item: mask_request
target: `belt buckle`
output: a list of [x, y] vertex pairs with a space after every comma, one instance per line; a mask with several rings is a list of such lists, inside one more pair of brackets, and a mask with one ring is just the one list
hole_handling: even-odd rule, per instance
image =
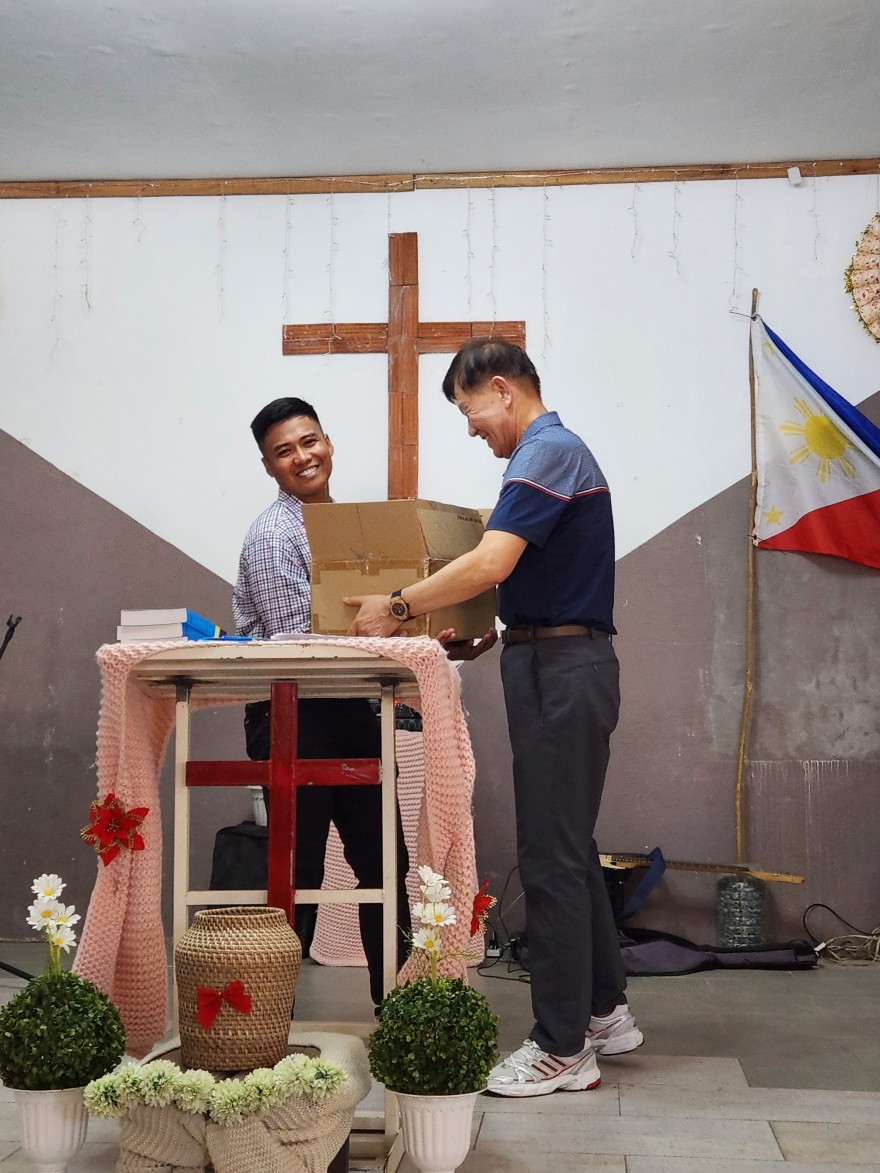
[[502, 634], [502, 641], [503, 645], [508, 646], [525, 642], [533, 642], [538, 638], [537, 634], [537, 625], [517, 625], [507, 628]]

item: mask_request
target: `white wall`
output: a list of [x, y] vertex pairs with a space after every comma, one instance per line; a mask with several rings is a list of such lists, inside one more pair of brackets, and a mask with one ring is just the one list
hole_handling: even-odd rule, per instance
[[[880, 205], [880, 178], [871, 176], [806, 180], [800, 189], [778, 180], [460, 191], [424, 191], [395, 195], [0, 201], [0, 427], [208, 568], [232, 581], [243, 531], [273, 496], [247, 426], [261, 405], [278, 395], [299, 394], [314, 403], [337, 448], [333, 486], [337, 499], [383, 499], [386, 481], [386, 364], [383, 356], [281, 357], [282, 322], [385, 320], [387, 311], [387, 233], [419, 232], [422, 320], [525, 318], [528, 349], [543, 378], [546, 403], [589, 442], [612, 484], [621, 556], [749, 471], [747, 322], [728, 310], [748, 311], [753, 284], [768, 323], [837, 390], [857, 403], [880, 387], [880, 348], [861, 328], [843, 289], [843, 274], [859, 236]], [[479, 507], [494, 502], [503, 468], [480, 442], [468, 441], [462, 420], [439, 393], [447, 356], [421, 359], [420, 496]]]

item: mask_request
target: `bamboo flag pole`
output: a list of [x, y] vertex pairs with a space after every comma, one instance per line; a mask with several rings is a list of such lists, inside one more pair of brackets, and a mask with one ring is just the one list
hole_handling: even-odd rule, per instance
[[[753, 690], [755, 615], [755, 548], [752, 536], [757, 500], [756, 407], [755, 373], [751, 329], [749, 343], [749, 375], [751, 415], [751, 470], [749, 504], [746, 631], [745, 646], [745, 676], [737, 758], [735, 796], [736, 860], [739, 865], [744, 862], [744, 776], [752, 694]], [[752, 321], [757, 313], [758, 289], [752, 289], [751, 317]]]

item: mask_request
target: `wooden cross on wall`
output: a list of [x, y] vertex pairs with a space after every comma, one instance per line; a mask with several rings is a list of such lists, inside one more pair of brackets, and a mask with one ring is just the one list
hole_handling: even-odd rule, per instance
[[388, 353], [388, 499], [415, 498], [418, 491], [418, 362], [420, 353], [455, 353], [472, 337], [495, 336], [525, 348], [525, 323], [521, 321], [493, 322], [419, 322], [418, 247], [417, 232], [389, 234], [389, 304], [388, 323], [367, 323], [288, 325], [282, 326], [282, 354], [287, 355], [358, 353]]

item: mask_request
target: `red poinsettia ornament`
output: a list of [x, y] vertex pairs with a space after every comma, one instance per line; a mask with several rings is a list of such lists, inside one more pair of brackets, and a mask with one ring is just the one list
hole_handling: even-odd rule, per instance
[[488, 911], [495, 905], [496, 901], [494, 897], [486, 894], [489, 881], [487, 877], [484, 881], [474, 899], [472, 911], [471, 928], [471, 937], [478, 932], [485, 931], [486, 922]]
[[127, 811], [114, 794], [110, 793], [101, 801], [92, 801], [89, 824], [81, 830], [81, 836], [86, 843], [94, 846], [104, 866], [108, 865], [119, 853], [122, 848], [137, 851], [144, 850], [145, 843], [138, 829], [149, 812], [149, 808], [133, 808]]

